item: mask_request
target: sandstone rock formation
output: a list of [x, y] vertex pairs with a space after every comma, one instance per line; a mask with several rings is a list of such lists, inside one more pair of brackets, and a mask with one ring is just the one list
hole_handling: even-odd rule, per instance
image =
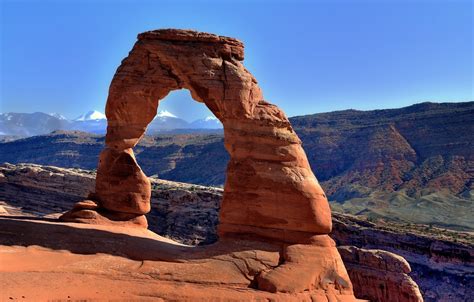
[[[189, 89], [194, 99], [205, 104], [224, 124], [226, 148], [230, 155], [219, 229], [221, 235], [236, 234], [242, 235], [251, 234], [293, 243], [310, 242], [313, 235], [326, 234], [331, 230], [330, 210], [325, 195], [312, 172], [298, 138], [285, 115], [281, 110], [265, 101], [255, 79], [243, 66], [243, 44], [235, 39], [190, 31], [176, 30], [158, 30], [139, 34], [137, 43], [118, 69], [111, 83], [106, 109], [108, 124], [105, 149], [100, 155], [95, 194], [90, 198], [97, 201], [100, 207], [110, 212], [126, 213], [126, 220], [146, 214], [150, 209], [150, 184], [136, 162], [132, 149], [144, 134], [147, 126], [155, 117], [159, 103], [170, 91], [178, 89]], [[65, 219], [75, 221], [79, 213], [70, 213]]]
[[[363, 248], [370, 253], [374, 250], [387, 250], [402, 256], [409, 262], [412, 269], [409, 275], [419, 286], [426, 302], [445, 301], [462, 302], [474, 295], [474, 277], [474, 238], [469, 234], [413, 225], [376, 224], [344, 214], [333, 213], [333, 230], [331, 237], [340, 245], [339, 250], [344, 249], [349, 245]], [[14, 165], [0, 165], [0, 205], [12, 216], [56, 217], [60, 213], [71, 208], [72, 204], [84, 198], [94, 187], [95, 174], [85, 170], [69, 169], [28, 164]], [[147, 214], [150, 230], [179, 242], [192, 245], [212, 243], [216, 241], [216, 228], [223, 189], [174, 182], [153, 178], [149, 178], [152, 185], [151, 212]], [[403, 265], [398, 272], [389, 271], [384, 265], [377, 266], [372, 264], [363, 257], [356, 258], [351, 254], [341, 251], [341, 255], [350, 276], [355, 275], [363, 276], [365, 281], [363, 284], [354, 279], [353, 285], [356, 296], [360, 294], [376, 293], [376, 291], [365, 291], [366, 287], [373, 288], [383, 282], [385, 289], [395, 284], [402, 288], [400, 274], [407, 274]], [[383, 299], [374, 295], [368, 300], [393, 301], [390, 296]], [[413, 290], [412, 294], [416, 296], [416, 287], [404, 288]]]
[[412, 271], [408, 262], [402, 257], [393, 253], [381, 250], [372, 250], [362, 249], [352, 246], [340, 246], [339, 251], [346, 265], [351, 268], [349, 274], [352, 282], [358, 286], [355, 286], [359, 291], [355, 293], [361, 298], [369, 299], [372, 301], [394, 301], [403, 302], [416, 301], [420, 302], [423, 301], [418, 285], [414, 282], [408, 274]]
[[145, 215], [150, 211], [151, 183], [138, 165], [132, 149], [145, 134], [147, 126], [156, 115], [159, 101], [173, 90], [188, 89], [195, 100], [204, 103], [224, 125], [225, 145], [230, 155], [218, 230], [221, 240], [232, 238], [243, 240], [268, 241], [281, 245], [281, 263], [271, 268], [253, 269], [249, 280], [259, 289], [272, 292], [305, 293], [313, 299], [354, 301], [351, 283], [333, 240], [327, 235], [331, 230], [331, 214], [327, 199], [311, 169], [298, 137], [284, 113], [277, 107], [265, 101], [256, 80], [243, 66], [243, 44], [236, 39], [185, 30], [157, 30], [140, 34], [129, 56], [123, 60], [112, 81], [106, 107], [107, 123], [106, 147], [100, 154], [95, 190], [86, 201], [78, 203], [72, 210], [61, 217], [62, 221], [83, 222], [95, 224], [115, 224], [148, 227]]
[[[445, 229], [439, 229], [421, 225], [387, 224], [378, 225], [349, 215], [333, 213], [333, 222], [334, 228], [331, 235], [336, 241], [339, 246], [351, 245], [368, 249], [379, 249], [395, 253], [403, 257], [409, 262], [412, 269], [411, 275], [421, 289], [424, 299], [431, 302], [440, 301], [453, 301], [460, 302], [469, 301], [474, 294], [474, 238], [471, 233], [451, 232]], [[357, 267], [351, 264], [352, 258], [347, 260], [347, 265], [355, 271], [359, 271]], [[387, 276], [396, 276], [397, 274], [387, 273]], [[355, 284], [360, 283], [356, 280]]]

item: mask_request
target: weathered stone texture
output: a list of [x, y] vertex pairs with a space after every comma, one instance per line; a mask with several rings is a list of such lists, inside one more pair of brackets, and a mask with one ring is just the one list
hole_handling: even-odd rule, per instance
[[256, 80], [242, 64], [244, 56], [243, 44], [236, 39], [192, 31], [168, 29], [141, 33], [131, 51], [118, 68], [110, 86], [106, 107], [107, 125], [106, 147], [100, 155], [95, 190], [87, 199], [97, 204], [97, 208], [90, 202], [79, 203], [61, 218], [65, 221], [148, 227], [145, 216], [150, 210], [151, 184], [137, 163], [132, 149], [145, 134], [146, 128], [156, 115], [159, 101], [173, 90], [188, 89], [195, 100], [204, 103], [224, 125], [225, 146], [230, 155], [218, 229], [221, 240], [229, 238], [271, 242], [282, 245], [283, 263], [274, 269], [263, 270], [255, 274], [254, 285], [259, 289], [275, 292], [298, 293], [308, 292], [310, 296], [332, 299], [337, 296], [339, 301], [353, 301], [352, 285], [335, 245], [327, 235], [331, 230], [331, 214], [327, 199], [311, 169], [298, 137], [292, 128], [286, 115], [276, 106], [265, 101]]

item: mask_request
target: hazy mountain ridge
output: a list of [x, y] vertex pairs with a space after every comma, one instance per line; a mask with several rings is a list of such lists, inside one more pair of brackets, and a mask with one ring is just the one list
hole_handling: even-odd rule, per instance
[[56, 116], [53, 116], [46, 113], [37, 112], [33, 113], [0, 113], [0, 135], [21, 136], [32, 136], [47, 133], [59, 129], [64, 129], [68, 127], [69, 122]]
[[[424, 103], [398, 109], [367, 111], [346, 110], [291, 118], [292, 125], [300, 137], [312, 167], [332, 203], [333, 208], [343, 212], [365, 216], [371, 219], [386, 219], [394, 221], [432, 224], [450, 228], [473, 230], [474, 226], [471, 218], [474, 199], [474, 102], [437, 104]], [[147, 175], [157, 175], [164, 179], [209, 185], [223, 185], [225, 178], [225, 171], [228, 155], [224, 148], [222, 134], [200, 134], [158, 135], [145, 137], [136, 148], [137, 159]], [[79, 132], [57, 132], [53, 134], [0, 143], [0, 160], [11, 163], [28, 162], [66, 167], [96, 168], [99, 153], [103, 146], [103, 137]]]
[[[74, 119], [70, 120], [57, 113], [44, 113], [40, 112], [30, 113], [0, 113], [0, 136], [10, 136], [27, 137], [48, 134], [54, 131], [60, 131], [64, 130], [75, 131], [81, 131], [99, 134], [105, 134], [107, 125], [106, 115], [96, 110], [92, 110], [81, 115]], [[153, 134], [175, 130], [180, 130], [182, 131], [196, 129], [222, 129], [222, 124], [214, 116], [196, 120], [190, 123], [165, 110], [158, 112], [156, 117], [150, 124], [147, 129], [147, 134]]]

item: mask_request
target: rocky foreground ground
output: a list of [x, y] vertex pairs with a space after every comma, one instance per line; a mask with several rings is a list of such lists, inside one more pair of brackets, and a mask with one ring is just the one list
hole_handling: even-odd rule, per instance
[[[10, 290], [2, 292], [0, 299], [45, 299], [51, 292], [58, 294], [54, 298], [95, 299], [104, 296], [131, 299], [170, 299], [178, 293], [195, 295], [205, 292], [204, 296], [237, 297], [244, 299], [272, 299], [270, 293], [266, 296], [242, 285], [246, 283], [251, 270], [262, 265], [278, 265], [277, 254], [268, 252], [252, 255], [222, 249], [213, 243], [217, 240], [216, 229], [222, 189], [167, 181], [152, 178], [152, 210], [147, 216], [151, 232], [127, 229], [57, 223], [55, 219], [94, 189], [95, 174], [89, 171], [24, 164], [14, 165], [5, 164], [0, 167], [1, 256], [2, 260], [1, 281]], [[398, 292], [397, 302], [408, 298], [417, 299], [418, 285], [425, 301], [467, 301], [474, 296], [474, 239], [472, 234], [444, 230], [427, 226], [385, 223], [381, 226], [349, 215], [333, 213], [334, 230], [331, 236], [335, 239], [354, 286], [356, 297], [385, 302], [387, 296], [395, 297]], [[26, 282], [39, 288], [50, 288], [48, 292], [29, 290], [28, 295], [17, 286]], [[213, 264], [224, 261], [226, 272], [213, 276]], [[162, 288], [159, 293], [153, 290], [152, 283]], [[253, 252], [262, 247], [251, 247]], [[89, 288], [85, 293], [79, 288]]]

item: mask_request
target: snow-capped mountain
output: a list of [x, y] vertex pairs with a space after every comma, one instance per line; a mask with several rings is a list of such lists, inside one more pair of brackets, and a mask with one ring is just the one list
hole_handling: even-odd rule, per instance
[[72, 121], [71, 125], [70, 130], [76, 130], [93, 133], [100, 134], [105, 134], [107, 126], [107, 121], [106, 116], [102, 113], [96, 110], [93, 110], [81, 115]]
[[219, 129], [223, 128], [223, 127], [222, 123], [215, 117], [213, 116], [209, 116], [203, 119], [199, 119], [194, 121], [190, 124], [191, 128], [196, 129]]
[[51, 132], [57, 130], [67, 129], [70, 122], [48, 114], [39, 112], [33, 113], [4, 113], [0, 114], [0, 131], [3, 135], [24, 136], [32, 136]]
[[147, 128], [147, 134], [153, 134], [165, 130], [181, 129], [185, 129], [190, 128], [188, 122], [178, 117], [172, 113], [168, 111], [164, 110], [165, 111], [159, 111], [156, 116]]
[[[102, 112], [95, 110], [91, 110], [75, 119], [70, 120], [58, 113], [50, 113], [48, 114], [40, 112], [32, 113], [0, 113], [0, 135], [28, 137], [38, 135], [47, 134], [56, 130], [75, 130], [98, 134], [106, 134], [107, 122], [106, 116]], [[212, 116], [194, 121], [190, 123], [170, 112], [166, 110], [158, 111], [156, 116], [147, 129], [147, 134], [153, 134], [175, 130], [182, 132], [194, 132], [191, 130], [221, 129], [222, 125], [218, 119]]]
[[67, 120], [67, 118], [62, 115], [58, 113], [49, 113], [49, 115], [57, 118], [61, 120]]
[[95, 110], [93, 110], [81, 115], [77, 118], [73, 120], [76, 121], [91, 121], [106, 120], [106, 118], [105, 114]]
[[155, 119], [157, 118], [164, 117], [178, 118], [177, 116], [166, 110], [162, 110], [164, 111], [159, 111], [156, 116]]

